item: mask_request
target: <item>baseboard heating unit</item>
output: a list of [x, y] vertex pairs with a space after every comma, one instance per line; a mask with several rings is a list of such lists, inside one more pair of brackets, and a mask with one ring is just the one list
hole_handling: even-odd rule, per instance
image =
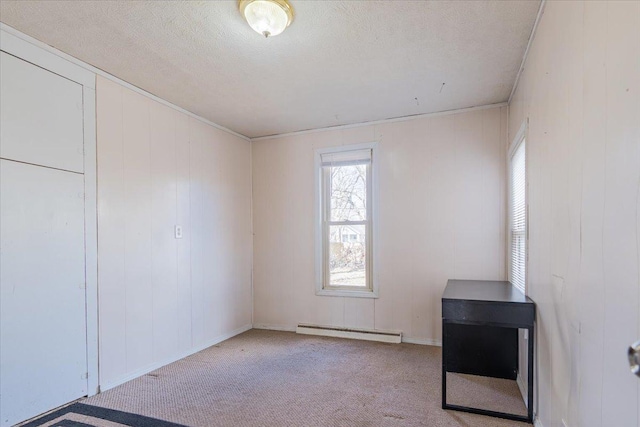
[[401, 343], [402, 334], [401, 332], [345, 328], [320, 326], [316, 325], [303, 324], [299, 324], [296, 329], [296, 333], [301, 334], [323, 336], [344, 338], [391, 343]]

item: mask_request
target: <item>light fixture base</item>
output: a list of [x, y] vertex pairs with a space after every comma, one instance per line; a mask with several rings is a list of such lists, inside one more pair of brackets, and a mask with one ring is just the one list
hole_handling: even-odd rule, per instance
[[280, 34], [290, 25], [294, 18], [294, 13], [293, 9], [287, 0], [238, 0], [238, 7], [241, 14], [250, 26], [255, 31], [262, 35], [266, 38]]

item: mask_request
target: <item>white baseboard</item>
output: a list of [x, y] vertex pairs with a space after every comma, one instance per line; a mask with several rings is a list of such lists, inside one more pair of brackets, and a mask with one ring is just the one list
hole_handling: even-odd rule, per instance
[[100, 384], [100, 391], [103, 392], [153, 371], [203, 350], [242, 333], [252, 328], [252, 325], [249, 324], [225, 334], [220, 335], [209, 341], [196, 347], [192, 348], [187, 351], [165, 360], [159, 362], [153, 363], [135, 371], [122, 376], [112, 381]]
[[268, 330], [281, 331], [290, 332], [294, 332], [296, 331], [296, 327], [284, 326], [275, 325], [261, 324], [254, 324], [252, 329]]
[[441, 340], [432, 339], [426, 338], [415, 338], [404, 336], [402, 336], [402, 342], [405, 343], [423, 345], [442, 347], [442, 343]]
[[317, 325], [299, 324], [296, 329], [296, 333], [300, 334], [309, 335], [343, 338], [371, 341], [390, 343], [395, 343], [400, 344], [402, 335], [401, 332], [350, 328], [328, 327]]
[[[440, 347], [443, 345], [441, 340], [426, 338], [415, 338], [402, 335], [402, 342], [404, 343], [422, 345], [435, 346]], [[268, 330], [281, 331], [292, 332], [296, 332], [296, 327], [276, 325], [265, 324], [261, 323], [253, 324], [253, 329]]]
[[539, 419], [539, 418], [536, 417], [534, 420], [534, 427], [544, 427], [542, 423]]

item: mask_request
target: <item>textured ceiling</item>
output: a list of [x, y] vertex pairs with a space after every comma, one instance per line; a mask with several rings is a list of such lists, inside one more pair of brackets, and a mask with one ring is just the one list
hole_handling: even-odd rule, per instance
[[291, 0], [296, 16], [291, 26], [281, 35], [266, 39], [254, 32], [241, 17], [234, 1], [15, 1], [1, 0], [0, 20], [29, 35], [205, 118], [249, 137], [253, 137], [482, 105], [506, 101], [514, 83], [539, 6], [539, 1], [327, 1]]

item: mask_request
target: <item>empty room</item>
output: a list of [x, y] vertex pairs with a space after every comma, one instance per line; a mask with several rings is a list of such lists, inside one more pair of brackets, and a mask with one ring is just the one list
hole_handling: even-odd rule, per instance
[[0, 0], [0, 426], [43, 427], [418, 427], [640, 427], [640, 1], [485, 0]]

